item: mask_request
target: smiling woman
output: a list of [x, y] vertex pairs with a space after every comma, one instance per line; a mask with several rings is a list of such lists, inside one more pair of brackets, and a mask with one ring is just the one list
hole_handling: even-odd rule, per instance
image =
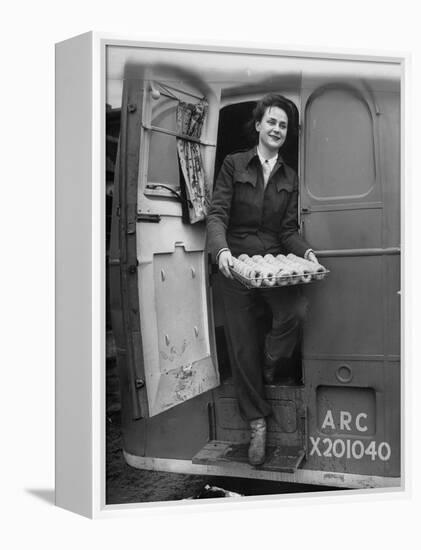
[[[251, 465], [261, 465], [265, 460], [266, 432], [266, 417], [271, 414], [271, 407], [265, 396], [264, 383], [273, 384], [276, 370], [292, 356], [300, 336], [303, 307], [297, 288], [253, 289], [244, 288], [231, 274], [234, 258], [242, 254], [254, 255], [279, 254], [291, 252], [317, 263], [316, 258], [310, 247], [298, 233], [298, 186], [296, 173], [284, 161], [280, 154], [280, 149], [286, 141], [290, 109], [287, 100], [278, 94], [267, 94], [257, 104], [253, 112], [253, 120], [259, 143], [250, 150], [226, 156], [214, 188], [213, 199], [207, 222], [210, 251], [217, 262], [222, 276], [222, 289], [226, 322], [227, 341], [231, 354], [231, 363], [235, 388], [242, 417], [251, 424], [251, 440], [248, 455]], [[272, 327], [265, 337], [263, 373], [260, 364], [261, 353], [258, 336], [256, 301], [266, 304], [272, 312]]]

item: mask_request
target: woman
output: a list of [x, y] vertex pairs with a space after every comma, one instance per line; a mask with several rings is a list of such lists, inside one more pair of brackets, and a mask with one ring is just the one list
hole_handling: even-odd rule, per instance
[[[258, 144], [250, 150], [229, 155], [225, 159], [216, 181], [207, 222], [209, 248], [223, 275], [222, 288], [226, 322], [226, 330], [231, 356], [232, 373], [241, 414], [250, 423], [251, 437], [248, 455], [251, 465], [261, 465], [265, 459], [266, 429], [266, 418], [272, 411], [264, 395], [264, 382], [272, 384], [277, 364], [291, 356], [298, 340], [301, 319], [297, 287], [280, 287], [269, 289], [247, 289], [231, 276], [232, 256], [292, 253], [317, 263], [316, 257], [310, 247], [298, 233], [298, 184], [296, 172], [284, 163], [279, 151], [285, 142], [292, 113], [288, 101], [278, 94], [268, 94], [258, 102], [253, 112], [254, 125], [258, 138]], [[262, 370], [255, 308], [257, 300], [263, 300], [272, 310], [272, 328], [266, 336], [263, 353], [264, 360]]]

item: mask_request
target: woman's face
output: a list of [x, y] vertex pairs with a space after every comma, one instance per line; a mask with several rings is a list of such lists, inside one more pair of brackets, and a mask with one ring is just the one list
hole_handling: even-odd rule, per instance
[[285, 141], [287, 133], [288, 119], [286, 112], [282, 109], [275, 106], [267, 108], [260, 122], [256, 122], [255, 128], [259, 135], [259, 146], [272, 152], [277, 152]]

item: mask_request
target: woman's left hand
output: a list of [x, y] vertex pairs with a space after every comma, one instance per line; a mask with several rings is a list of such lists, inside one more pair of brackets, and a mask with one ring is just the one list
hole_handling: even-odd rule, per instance
[[309, 252], [307, 258], [310, 261], [314, 263], [319, 264], [319, 263], [315, 254], [313, 253], [315, 252]]

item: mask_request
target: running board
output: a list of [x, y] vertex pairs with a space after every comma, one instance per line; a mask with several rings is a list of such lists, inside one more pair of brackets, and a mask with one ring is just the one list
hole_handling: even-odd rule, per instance
[[[192, 459], [192, 464], [215, 465], [221, 465], [228, 462], [235, 463], [248, 464], [248, 444], [235, 444], [224, 441], [212, 440], [201, 449]], [[281, 446], [268, 446], [266, 449], [266, 460], [264, 464], [254, 467], [257, 469], [278, 472], [294, 473], [299, 467], [305, 456], [305, 452], [301, 447]]]

